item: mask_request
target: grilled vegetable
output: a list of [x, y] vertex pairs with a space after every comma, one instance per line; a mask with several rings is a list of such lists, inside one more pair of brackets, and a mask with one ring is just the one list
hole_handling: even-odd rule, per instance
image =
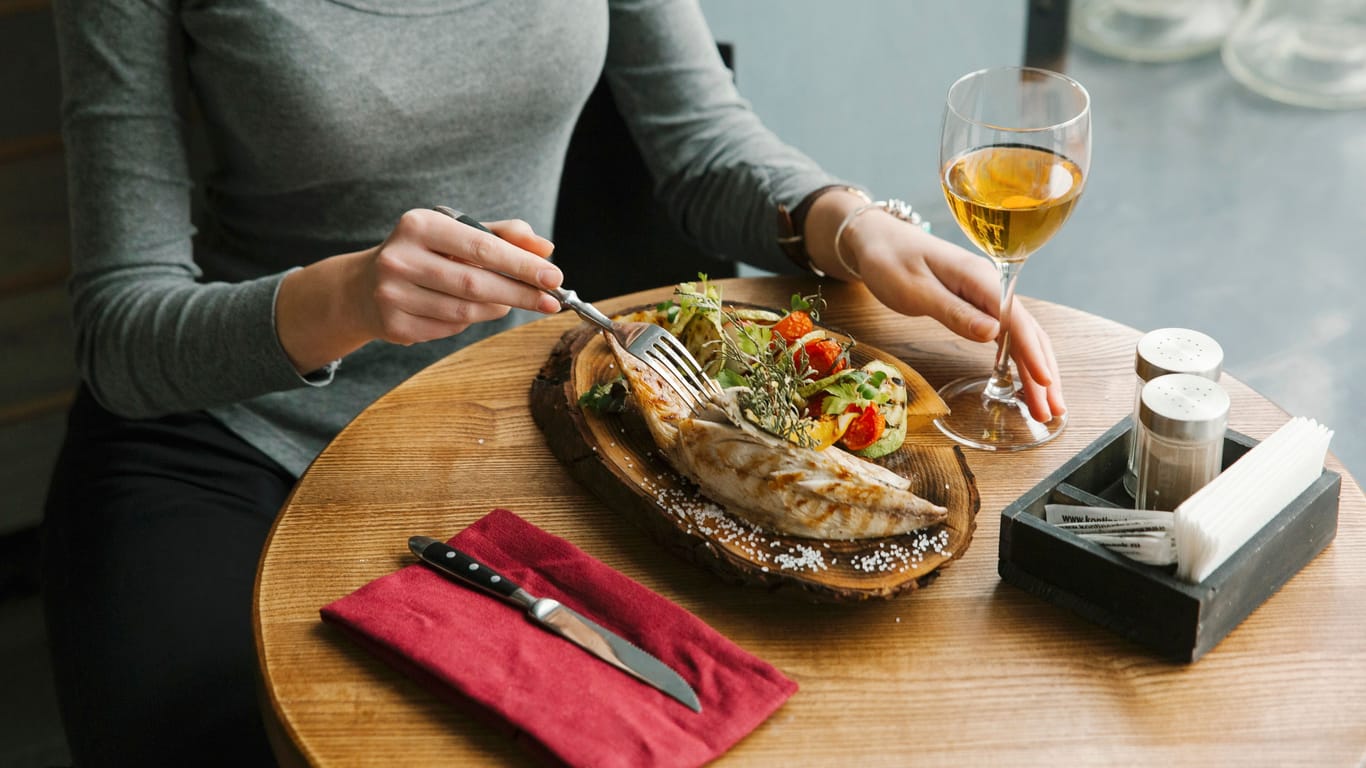
[[895, 367], [879, 360], [872, 360], [861, 368], [874, 376], [880, 371], [884, 376], [878, 389], [888, 397], [877, 407], [885, 423], [881, 436], [865, 447], [852, 451], [857, 455], [867, 458], [877, 458], [893, 452], [901, 446], [905, 439], [907, 431], [907, 388], [902, 373]]

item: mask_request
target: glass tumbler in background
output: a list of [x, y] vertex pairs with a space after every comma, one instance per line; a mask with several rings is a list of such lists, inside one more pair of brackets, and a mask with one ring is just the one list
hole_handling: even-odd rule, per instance
[[1245, 7], [1245, 0], [1073, 0], [1069, 32], [1072, 39], [1092, 50], [1120, 59], [1148, 62], [1177, 61], [1217, 51]]
[[1252, 0], [1251, 5], [1237, 22], [1222, 46], [1222, 60], [1233, 77], [1252, 90], [1272, 99], [1295, 105], [1329, 109], [1366, 108], [1366, 0]]

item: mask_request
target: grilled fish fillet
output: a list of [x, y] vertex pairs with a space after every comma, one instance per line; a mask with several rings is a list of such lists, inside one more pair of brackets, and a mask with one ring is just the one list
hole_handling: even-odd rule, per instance
[[805, 448], [761, 430], [741, 416], [733, 393], [729, 392], [703, 411], [694, 414], [660, 376], [629, 354], [610, 335], [604, 333], [627, 380], [631, 392], [659, 448], [675, 469], [698, 485], [703, 494], [737, 516], [770, 530], [795, 536], [825, 539], [858, 539], [897, 535], [944, 521], [947, 510], [911, 493], [909, 479], [834, 447], [819, 451]]

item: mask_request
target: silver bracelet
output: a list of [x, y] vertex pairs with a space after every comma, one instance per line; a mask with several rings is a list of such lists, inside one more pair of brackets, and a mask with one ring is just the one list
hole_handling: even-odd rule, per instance
[[865, 212], [874, 209], [881, 209], [898, 219], [929, 232], [931, 228], [929, 222], [924, 220], [907, 202], [897, 199], [889, 199], [864, 204], [853, 210], [846, 216], [837, 229], [834, 240], [834, 250], [837, 261], [848, 272], [856, 278], [862, 279], [858, 271], [849, 265], [842, 252], [841, 241], [844, 231], [853, 220]]

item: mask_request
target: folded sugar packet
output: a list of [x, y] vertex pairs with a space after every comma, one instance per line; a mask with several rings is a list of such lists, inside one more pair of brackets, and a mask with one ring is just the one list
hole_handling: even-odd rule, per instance
[[522, 611], [483, 592], [456, 583], [417, 562], [376, 580], [321, 609], [322, 620], [341, 629], [355, 641], [455, 704], [473, 707], [534, 754], [553, 763], [581, 766], [699, 766], [716, 758], [757, 727], [794, 693], [798, 685], [771, 665], [744, 650], [686, 610], [583, 552], [566, 540], [550, 535], [509, 511], [496, 509], [448, 542], [523, 586], [530, 593], [556, 599], [643, 649], [682, 675], [695, 690], [703, 710], [699, 714], [563, 639], [527, 621]]
[[1174, 513], [1164, 511], [1054, 504], [1045, 504], [1045, 518], [1049, 523], [1139, 562], [1151, 565], [1163, 566], [1175, 563], [1177, 550], [1174, 535]]
[[1175, 540], [1170, 530], [1161, 532], [1129, 533], [1093, 533], [1081, 534], [1082, 538], [1092, 541], [1136, 561], [1150, 565], [1165, 566], [1175, 563], [1177, 552]]
[[1051, 524], [1076, 531], [1099, 530], [1108, 527], [1152, 527], [1170, 529], [1173, 525], [1173, 512], [1153, 510], [1139, 510], [1117, 507], [1096, 507], [1050, 503], [1045, 505], [1045, 520]]

